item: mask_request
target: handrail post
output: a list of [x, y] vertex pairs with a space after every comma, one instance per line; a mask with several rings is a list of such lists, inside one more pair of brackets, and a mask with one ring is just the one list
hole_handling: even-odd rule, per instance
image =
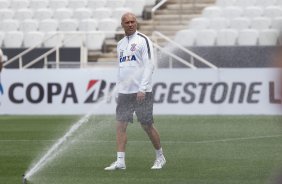
[[47, 57], [48, 56], [44, 57], [44, 68], [48, 68], [47, 63], [48, 65]]
[[23, 64], [22, 57], [20, 57], [19, 60], [19, 68], [22, 69], [23, 68]]

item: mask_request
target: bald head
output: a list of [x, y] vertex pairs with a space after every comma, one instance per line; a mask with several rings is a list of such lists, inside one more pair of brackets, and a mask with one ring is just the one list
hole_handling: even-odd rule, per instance
[[129, 36], [135, 33], [137, 29], [137, 21], [136, 17], [133, 13], [129, 12], [128, 12], [124, 14], [123, 15], [121, 18], [121, 25], [123, 28], [126, 35], [127, 36]]

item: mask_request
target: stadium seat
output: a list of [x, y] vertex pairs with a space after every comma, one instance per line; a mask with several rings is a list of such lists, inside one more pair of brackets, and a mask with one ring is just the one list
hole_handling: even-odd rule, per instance
[[220, 17], [216, 17], [218, 18], [214, 18], [210, 19], [210, 21], [209, 28], [211, 29], [218, 30], [227, 28], [229, 26], [229, 22], [226, 18]]
[[79, 26], [79, 31], [86, 31], [90, 32], [91, 31], [95, 31], [97, 30], [97, 26], [98, 24], [97, 20], [93, 19], [84, 19], [80, 21]]
[[93, 50], [101, 50], [102, 47], [105, 39], [105, 33], [104, 33], [100, 31], [95, 31], [91, 32], [86, 32], [86, 37], [85, 44], [88, 49]]
[[23, 32], [17, 31], [13, 31], [5, 33], [4, 42], [4, 46], [7, 48], [18, 48], [22, 46], [23, 38]]
[[17, 9], [28, 8], [29, 4], [29, 0], [11, 0], [10, 8], [16, 10]]
[[44, 8], [39, 8], [41, 9], [36, 9], [34, 12], [34, 16], [33, 14], [34, 19], [41, 20], [48, 19], [52, 18], [53, 14], [53, 10], [52, 9]]
[[66, 0], [49, 0], [49, 8], [53, 9], [53, 10], [61, 8], [66, 8], [68, 4], [68, 1]]
[[20, 20], [31, 19], [33, 16], [33, 11], [31, 9], [23, 8], [25, 9], [20, 9], [16, 10], [14, 15], [14, 19]]
[[78, 21], [74, 19], [64, 19], [60, 21], [59, 26], [59, 31], [76, 31], [78, 28]]
[[32, 31], [36, 31], [38, 28], [38, 21], [34, 19], [27, 19], [23, 20], [20, 24], [20, 31], [24, 32], [24, 33]]
[[13, 19], [14, 15], [14, 11], [12, 9], [8, 9], [4, 8], [5, 9], [0, 9], [0, 19], [1, 21], [7, 19]]
[[238, 40], [238, 45], [241, 46], [253, 46], [257, 45], [258, 37], [258, 31], [253, 29], [247, 29], [239, 31]]
[[44, 40], [45, 40], [43, 44], [45, 48], [46, 47], [48, 48], [51, 47], [55, 47], [60, 44], [62, 43], [63, 38], [61, 34], [57, 32], [47, 32], [45, 35]]
[[66, 47], [81, 47], [85, 39], [84, 37], [85, 35], [78, 32], [64, 32], [63, 42], [63, 46]]
[[250, 25], [250, 19], [248, 18], [242, 17], [238, 17], [230, 20], [230, 25], [228, 26], [232, 29], [239, 30], [245, 29], [248, 29]]
[[280, 0], [276, 0], [275, 6], [276, 5], [281, 7], [282, 5], [282, 1]]
[[199, 17], [197, 18], [193, 18], [190, 22], [188, 26], [189, 29], [198, 30], [205, 29], [209, 27], [209, 23], [210, 23], [209, 19], [203, 17]]
[[154, 6], [156, 4], [156, 0], [146, 0], [145, 3], [147, 6]]
[[265, 17], [273, 18], [277, 17], [281, 17], [282, 15], [282, 7], [276, 6], [269, 6], [265, 8], [263, 14]]
[[197, 32], [196, 39], [196, 45], [199, 46], [213, 46], [215, 45], [216, 37], [217, 33], [216, 30], [208, 29], [204, 30], [200, 30]]
[[107, 8], [103, 7], [105, 8], [100, 8], [94, 9], [92, 13], [92, 17], [95, 19], [100, 20], [104, 18], [110, 18], [112, 13], [111, 9]]
[[181, 45], [185, 47], [193, 46], [195, 44], [196, 32], [193, 30], [188, 29], [184, 30], [181, 30], [176, 33], [174, 40], [175, 42], [180, 44]]
[[101, 8], [105, 7], [107, 1], [105, 0], [88, 0], [87, 5], [88, 8], [93, 9]]
[[277, 45], [278, 35], [279, 35], [279, 31], [275, 29], [267, 29], [265, 30], [261, 30], [259, 33], [258, 44], [261, 46], [273, 46]]
[[234, 5], [243, 7], [254, 6], [256, 4], [256, 0], [236, 0], [234, 4]]
[[142, 16], [143, 10], [146, 2], [144, 1], [146, 0], [137, 0], [139, 1], [133, 0], [125, 0], [124, 6], [131, 9], [133, 13], [134, 12], [136, 15], [137, 16]]
[[122, 7], [120, 8], [116, 8], [112, 10], [112, 14], [111, 17], [118, 20], [119, 21], [120, 21], [123, 14], [127, 12], [133, 12], [130, 8], [126, 8]]
[[272, 20], [271, 28], [273, 29], [282, 30], [282, 17], [277, 17]]
[[111, 37], [115, 37], [113, 36], [116, 34], [111, 32], [116, 31], [117, 27], [118, 29], [119, 24], [117, 20], [116, 19], [106, 18], [108, 19], [103, 19], [100, 21], [99, 21], [98, 25], [98, 29], [99, 31], [103, 31], [106, 32], [106, 36], [107, 38]]
[[250, 28], [258, 30], [266, 29], [270, 28], [271, 24], [271, 19], [270, 19], [266, 17], [255, 17], [257, 18], [253, 18], [250, 24]]
[[[44, 33], [36, 31], [32, 32], [27, 32], [24, 36], [23, 43], [23, 47], [27, 48], [32, 47], [40, 43], [42, 43], [42, 42], [44, 38]], [[41, 47], [41, 44], [37, 46], [37, 47]]]
[[36, 9], [47, 8], [49, 4], [49, 1], [47, 0], [30, 0], [29, 7], [29, 8], [34, 9]]
[[125, 0], [107, 0], [106, 5], [105, 6], [109, 8], [116, 8], [123, 7], [125, 2]]
[[9, 8], [10, 4], [11, 1], [9, 0], [0, 0], [0, 9], [5, 9]]
[[222, 16], [226, 18], [232, 19], [238, 17], [240, 17], [243, 13], [243, 9], [241, 7], [231, 6], [229, 7], [224, 7], [222, 10]]
[[262, 16], [263, 12], [263, 8], [256, 6], [249, 6], [251, 7], [246, 7], [243, 12], [243, 15], [244, 17], [253, 18], [257, 17]]
[[220, 7], [233, 6], [234, 6], [235, 0], [216, 0], [216, 5]]
[[17, 31], [19, 27], [19, 21], [14, 19], [5, 19], [7, 20], [3, 20], [1, 24], [1, 31], [7, 32], [12, 31]]
[[4, 32], [0, 32], [0, 47], [2, 47], [5, 34]]
[[232, 46], [236, 45], [238, 35], [238, 31], [234, 29], [223, 29], [219, 31], [218, 32], [216, 42], [218, 46]]
[[68, 8], [76, 9], [77, 8], [85, 8], [87, 3], [87, 0], [68, 0]]
[[50, 32], [57, 31], [58, 27], [58, 21], [54, 19], [45, 19], [39, 22], [38, 30], [44, 32]]
[[268, 6], [275, 5], [276, 1], [277, 0], [256, 0], [256, 1], [255, 5], [258, 6], [264, 7]]
[[92, 17], [92, 13], [91, 9], [87, 8], [77, 8], [79, 9], [75, 9], [73, 13], [73, 18], [76, 19], [80, 20], [84, 19], [88, 19]]
[[72, 18], [73, 12], [71, 9], [67, 8], [60, 8], [58, 9], [57, 9], [54, 11], [53, 18], [58, 19], [56, 20], [68, 19]]
[[208, 18], [221, 17], [222, 15], [222, 9], [219, 7], [213, 6], [209, 6], [211, 7], [206, 7], [203, 11], [202, 13], [204, 17]]

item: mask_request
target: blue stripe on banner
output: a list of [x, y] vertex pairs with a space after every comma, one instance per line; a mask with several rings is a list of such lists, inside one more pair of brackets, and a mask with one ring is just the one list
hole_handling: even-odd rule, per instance
[[4, 92], [2, 84], [0, 82], [0, 93], [3, 94], [4, 94]]

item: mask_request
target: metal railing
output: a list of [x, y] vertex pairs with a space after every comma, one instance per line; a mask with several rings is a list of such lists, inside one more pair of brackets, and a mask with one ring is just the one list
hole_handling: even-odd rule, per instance
[[[184, 47], [176, 42], [172, 40], [163, 34], [157, 31], [154, 31], [152, 36], [154, 41], [154, 46], [162, 52], [163, 52], [170, 57], [169, 62], [169, 66], [172, 67], [172, 58], [181, 63], [191, 68], [196, 68], [194, 65], [195, 62], [199, 62], [211, 68], [216, 69], [217, 69], [217, 67], [211, 63], [200, 56], [189, 50]], [[190, 62], [181, 58], [172, 52], [170, 52], [163, 48], [159, 46], [157, 40], [159, 39], [157, 38], [161, 38], [164, 39], [175, 48], [181, 51], [182, 51], [190, 56]], [[158, 63], [158, 61], [155, 62]]]

